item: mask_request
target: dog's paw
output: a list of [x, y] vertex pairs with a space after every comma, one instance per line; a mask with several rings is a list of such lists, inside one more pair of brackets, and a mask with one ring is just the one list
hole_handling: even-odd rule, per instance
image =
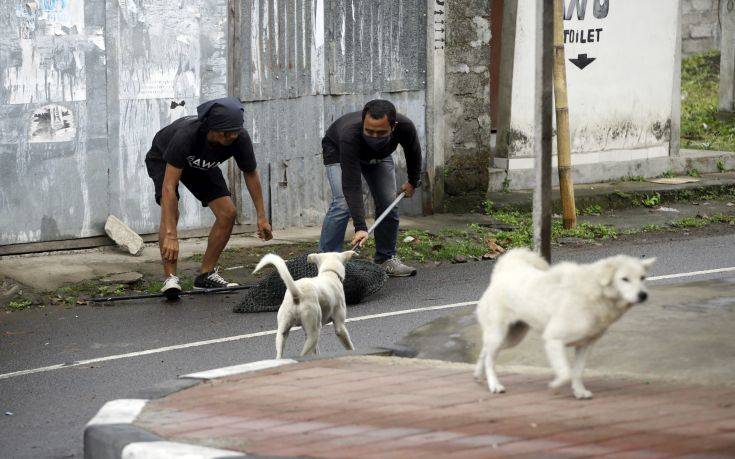
[[473, 371], [473, 376], [476, 381], [483, 381], [485, 378], [484, 372], [482, 371], [475, 371], [474, 373]]
[[489, 392], [497, 394], [506, 392], [504, 386], [499, 383], [495, 384], [490, 384], [489, 382], [488, 386]]
[[552, 389], [556, 389], [569, 383], [570, 379], [571, 378], [565, 377], [557, 377], [548, 384], [548, 387]]
[[586, 389], [574, 389], [573, 391], [575, 399], [582, 400], [591, 399], [593, 396], [592, 392]]

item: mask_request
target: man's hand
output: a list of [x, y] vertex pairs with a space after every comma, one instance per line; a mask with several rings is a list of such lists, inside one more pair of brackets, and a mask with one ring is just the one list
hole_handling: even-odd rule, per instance
[[174, 263], [177, 261], [179, 252], [179, 243], [177, 237], [165, 236], [159, 243], [161, 256], [164, 262], [170, 263]]
[[403, 184], [399, 193], [399, 195], [401, 191], [405, 193], [405, 197], [408, 198], [412, 197], [414, 195], [416, 188], [409, 182], [407, 182]]
[[363, 230], [359, 230], [361, 231], [356, 231], [356, 232], [350, 244], [351, 247], [354, 247], [359, 244], [359, 247], [363, 247], [364, 243], [368, 240], [369, 236], [368, 232]]
[[257, 234], [260, 239], [264, 241], [268, 241], [273, 238], [271, 225], [269, 223], [267, 219], [263, 218], [261, 219], [259, 218], [257, 223], [258, 227]]

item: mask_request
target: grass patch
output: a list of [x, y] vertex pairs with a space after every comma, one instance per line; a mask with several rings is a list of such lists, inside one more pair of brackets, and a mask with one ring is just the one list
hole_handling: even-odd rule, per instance
[[681, 133], [683, 147], [710, 150], [735, 151], [735, 120], [722, 121], [717, 118], [720, 57], [719, 51], [708, 51], [703, 53], [693, 55], [683, 59], [682, 64], [681, 98], [682, 96]]
[[687, 217], [682, 219], [673, 221], [670, 224], [672, 227], [680, 229], [687, 228], [696, 228], [703, 227], [709, 224], [710, 220], [696, 217]]
[[587, 215], [601, 215], [603, 211], [602, 205], [598, 204], [592, 204], [582, 209], [582, 214]]
[[17, 297], [12, 300], [8, 303], [7, 307], [12, 310], [23, 310], [29, 308], [32, 304], [32, 300], [22, 297]]

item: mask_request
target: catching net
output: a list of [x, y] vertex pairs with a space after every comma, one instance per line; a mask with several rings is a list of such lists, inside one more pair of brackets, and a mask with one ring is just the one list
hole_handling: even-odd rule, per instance
[[[364, 260], [351, 260], [346, 263], [346, 277], [343, 285], [347, 304], [352, 305], [360, 303], [364, 298], [377, 292], [385, 283], [387, 276], [382, 268], [371, 262]], [[247, 290], [240, 303], [233, 308], [233, 312], [238, 313], [269, 312], [277, 311], [284, 297], [286, 290], [285, 285], [277, 272], [273, 272], [255, 286]], [[316, 265], [307, 262], [307, 253], [285, 262], [294, 280], [306, 277], [314, 277], [318, 275], [318, 271]]]

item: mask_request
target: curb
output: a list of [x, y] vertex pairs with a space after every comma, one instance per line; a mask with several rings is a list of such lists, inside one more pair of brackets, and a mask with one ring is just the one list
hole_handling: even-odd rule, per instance
[[347, 351], [318, 356], [300, 357], [292, 359], [269, 359], [183, 375], [176, 379], [139, 391], [139, 399], [118, 399], [105, 403], [84, 428], [84, 459], [140, 459], [144, 458], [171, 459], [186, 457], [193, 457], [205, 459], [224, 458], [245, 458], [270, 459], [275, 457], [244, 454], [240, 452], [169, 441], [133, 424], [150, 400], [164, 397], [196, 385], [204, 381], [215, 379], [303, 362], [336, 358], [348, 356], [391, 356], [411, 358], [418, 354], [413, 348], [397, 346], [371, 348], [361, 351]]

